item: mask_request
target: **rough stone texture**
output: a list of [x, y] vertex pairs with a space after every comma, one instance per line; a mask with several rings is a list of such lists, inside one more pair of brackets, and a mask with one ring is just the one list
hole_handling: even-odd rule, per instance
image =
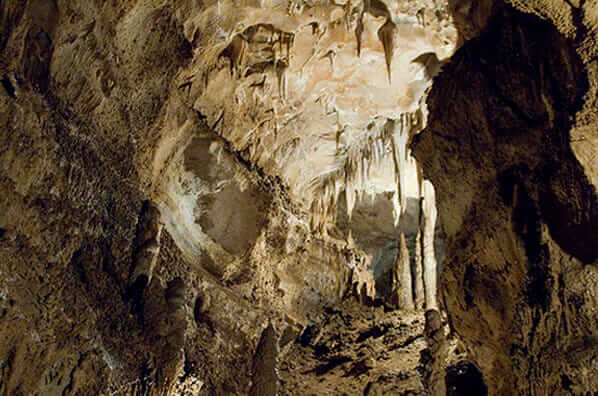
[[[319, 1], [3, 0], [0, 6], [0, 395], [101, 394], [264, 394], [444, 394], [582, 394], [598, 390], [597, 244], [598, 124], [598, 8], [594, 1], [464, 1], [418, 0], [334, 2]], [[395, 310], [388, 301], [398, 241], [403, 233], [410, 258], [416, 311]], [[430, 304], [440, 269], [437, 311], [421, 311]], [[438, 223], [429, 219], [436, 211], [429, 193], [432, 182], [438, 207]]]
[[[595, 73], [597, 57], [591, 16], [596, 14], [596, 3], [538, 2], [529, 2], [525, 9], [544, 15], [548, 21], [517, 11], [507, 4], [496, 3], [486, 29], [477, 37], [464, 44], [436, 80], [428, 100], [430, 116], [428, 127], [418, 136], [415, 151], [426, 175], [436, 186], [440, 219], [447, 238], [447, 253], [441, 278], [442, 299], [453, 328], [469, 348], [482, 371], [490, 394], [584, 394], [598, 389], [596, 358], [596, 315], [598, 210], [595, 177], [589, 158], [598, 155], [598, 146], [591, 143], [597, 131]], [[577, 28], [575, 35], [567, 27], [567, 22]]]

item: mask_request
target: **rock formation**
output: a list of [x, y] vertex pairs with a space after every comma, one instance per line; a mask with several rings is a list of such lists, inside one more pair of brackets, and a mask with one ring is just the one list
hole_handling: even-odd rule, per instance
[[587, 0], [357, 0], [353, 1], [299, 0], [125, 0], [121, 1], [3, 0], [0, 4], [0, 395], [47, 394], [224, 395], [235, 394], [452, 394], [590, 394], [598, 389], [598, 293], [598, 132], [598, 4]]
[[421, 310], [424, 308], [425, 295], [424, 293], [423, 270], [422, 248], [421, 241], [421, 236], [422, 234], [419, 228], [415, 235], [414, 252], [414, 291], [415, 299], [414, 301], [416, 309]]
[[270, 323], [262, 333], [254, 356], [253, 363], [252, 379], [253, 383], [248, 395], [256, 396], [259, 395], [277, 395], [279, 386], [278, 371], [278, 338], [275, 330]]
[[437, 214], [436, 207], [434, 186], [426, 179], [423, 183], [423, 198], [422, 202], [423, 222], [422, 241], [423, 261], [423, 279], [425, 294], [425, 304], [426, 310], [434, 310], [438, 308], [437, 301], [437, 264], [434, 249], [434, 234]]
[[404, 234], [401, 232], [399, 246], [399, 252], [393, 270], [393, 298], [400, 309], [407, 310], [415, 310], [415, 305], [413, 299], [413, 285], [411, 273], [411, 266], [409, 254], [406, 243]]

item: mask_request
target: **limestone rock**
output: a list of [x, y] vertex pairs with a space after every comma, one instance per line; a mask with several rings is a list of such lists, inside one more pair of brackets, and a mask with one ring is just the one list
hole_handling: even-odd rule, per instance
[[[120, 1], [3, 0], [0, 6], [0, 394], [193, 394], [208, 395], [281, 394], [587, 394], [598, 390], [596, 355], [598, 180], [598, 7], [595, 1], [508, 0], [314, 0], [124, 0]], [[390, 306], [394, 293], [400, 309]]]

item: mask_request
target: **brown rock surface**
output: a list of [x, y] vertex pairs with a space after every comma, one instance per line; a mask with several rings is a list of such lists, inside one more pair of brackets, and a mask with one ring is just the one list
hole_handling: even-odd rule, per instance
[[[598, 6], [591, 0], [478, 1], [462, 0], [271, 1], [226, 0], [3, 0], [0, 5], [0, 395], [235, 394], [335, 395], [438, 394], [591, 394], [598, 389], [598, 47]], [[396, 274], [406, 309], [393, 305], [393, 278]]]

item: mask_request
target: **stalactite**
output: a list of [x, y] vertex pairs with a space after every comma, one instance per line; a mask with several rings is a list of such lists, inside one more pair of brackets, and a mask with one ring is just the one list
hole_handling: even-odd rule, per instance
[[401, 232], [399, 244], [399, 252], [393, 271], [393, 289], [394, 299], [400, 309], [409, 310], [414, 310], [415, 308], [413, 298], [411, 269], [409, 252], [406, 243], [404, 233]]
[[395, 25], [389, 18], [386, 22], [378, 31], [378, 36], [383, 46], [384, 50], [388, 76], [389, 84], [391, 83], [391, 66], [394, 49], [394, 44], [393, 39], [395, 32]]
[[433, 185], [429, 180], [424, 180], [423, 185], [423, 202], [422, 206], [423, 212], [423, 264], [424, 274], [425, 304], [426, 310], [433, 309], [437, 309], [437, 264], [435, 256], [434, 243], [434, 237], [437, 214], [435, 199], [435, 191]]
[[399, 192], [402, 214], [406, 209], [407, 199], [406, 189], [407, 175], [407, 146], [409, 135], [409, 126], [408, 115], [402, 114], [398, 120], [394, 121], [393, 126], [392, 144], [393, 150], [393, 155], [395, 166], [396, 177], [398, 177], [397, 189]]
[[352, 187], [351, 183], [348, 183], [345, 189], [345, 193], [347, 206], [347, 212], [349, 219], [350, 220], [351, 220], [354, 207], [355, 203], [355, 191]]
[[[324, 204], [327, 219], [336, 218], [336, 203], [338, 199], [338, 194], [344, 189], [345, 193], [347, 213], [350, 221], [355, 206], [361, 195], [366, 194], [372, 195], [370, 179], [378, 171], [381, 166], [387, 166], [384, 162], [389, 145], [392, 151], [395, 179], [395, 194], [392, 199], [395, 227], [399, 223], [401, 215], [407, 210], [408, 179], [411, 169], [417, 165], [408, 148], [410, 136], [415, 133], [421, 127], [418, 112], [401, 114], [397, 119], [378, 120], [364, 133], [365, 141], [355, 149], [344, 151], [340, 139], [340, 132], [336, 134], [337, 155], [345, 157], [344, 166], [337, 168], [331, 172], [325, 172], [326, 178], [318, 177], [311, 180], [306, 190], [311, 190], [311, 194], [316, 196], [326, 190], [319, 188], [327, 183], [331, 184], [330, 191], [334, 190], [337, 196], [332, 199], [326, 198]], [[418, 186], [417, 190], [422, 190]]]
[[394, 226], [396, 227], [398, 226], [401, 214], [401, 206], [399, 200], [399, 193], [398, 189], [396, 190], [395, 190], [392, 197], [393, 211]]
[[160, 239], [163, 227], [160, 217], [160, 212], [156, 205], [150, 201], [146, 201], [143, 205], [138, 225], [134, 242], [134, 249], [133, 266], [129, 281], [127, 295], [132, 304], [132, 311], [141, 317], [142, 311], [142, 299], [145, 288], [151, 281], [154, 268], [156, 263], [160, 248]]
[[277, 78], [279, 94], [279, 97], [284, 100], [287, 96], [287, 66], [283, 64], [277, 64], [276, 69]]
[[362, 10], [357, 20], [357, 24], [355, 29], [355, 33], [357, 45], [357, 56], [360, 57], [361, 51], [362, 39], [362, 35], [364, 30], [364, 26], [363, 19], [364, 13]]

